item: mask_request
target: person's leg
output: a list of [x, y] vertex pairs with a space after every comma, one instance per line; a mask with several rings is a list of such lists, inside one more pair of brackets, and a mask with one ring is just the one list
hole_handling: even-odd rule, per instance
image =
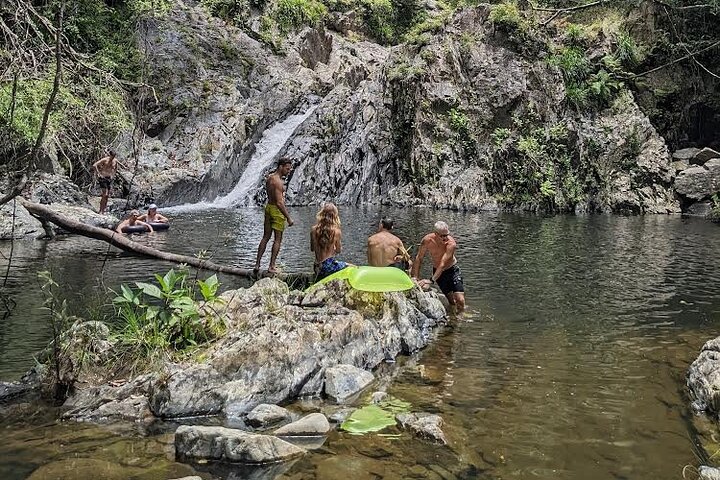
[[277, 230], [273, 230], [274, 234], [274, 238], [271, 253], [270, 265], [268, 271], [274, 273], [276, 270], [276, 261], [279, 253], [283, 235], [283, 231]]
[[254, 269], [255, 273], [259, 271], [262, 258], [265, 252], [267, 244], [272, 234], [271, 221], [270, 216], [266, 213], [264, 217], [264, 225], [263, 236], [258, 247], [256, 262]]
[[454, 305], [457, 312], [461, 312], [465, 309], [465, 305], [464, 292], [453, 292], [449, 295], [454, 299], [449, 302]]
[[109, 194], [109, 189], [103, 188], [101, 191], [101, 197], [100, 204], [99, 213], [102, 214], [104, 213], [107, 205]]

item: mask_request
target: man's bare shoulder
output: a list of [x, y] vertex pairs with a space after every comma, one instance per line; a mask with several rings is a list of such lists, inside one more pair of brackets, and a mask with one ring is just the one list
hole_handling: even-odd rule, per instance
[[422, 239], [420, 243], [425, 245], [431, 242], [433, 237], [433, 233], [428, 233], [430, 234], [426, 234]]

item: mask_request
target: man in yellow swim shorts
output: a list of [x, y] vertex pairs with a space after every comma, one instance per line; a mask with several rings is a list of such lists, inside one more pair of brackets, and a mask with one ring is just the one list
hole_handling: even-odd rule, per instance
[[268, 202], [264, 211], [264, 232], [258, 248], [256, 263], [253, 270], [256, 276], [260, 268], [260, 264], [270, 238], [274, 235], [268, 272], [276, 274], [276, 261], [279, 253], [286, 219], [289, 227], [294, 223], [289, 214], [285, 205], [285, 191], [284, 180], [291, 172], [293, 164], [292, 159], [283, 156], [278, 162], [276, 170], [266, 178], [266, 188]]

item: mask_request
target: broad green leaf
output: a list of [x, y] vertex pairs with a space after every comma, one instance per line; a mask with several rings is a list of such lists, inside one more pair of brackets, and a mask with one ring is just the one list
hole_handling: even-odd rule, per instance
[[154, 298], [161, 299], [163, 298], [163, 292], [157, 286], [150, 284], [142, 282], [136, 282], [136, 286], [141, 289], [143, 293]]
[[371, 404], [354, 411], [346, 421], [341, 424], [341, 429], [353, 434], [361, 434], [383, 430], [388, 427], [396, 424], [394, 414], [381, 408], [380, 406]]

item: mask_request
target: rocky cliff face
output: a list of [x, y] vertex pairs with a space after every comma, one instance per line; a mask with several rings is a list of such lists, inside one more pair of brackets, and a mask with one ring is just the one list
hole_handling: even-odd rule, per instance
[[[307, 29], [286, 41], [282, 57], [241, 32], [207, 16], [201, 8], [182, 4], [150, 28], [148, 38], [158, 102], [148, 106], [146, 134], [134, 141], [140, 152], [134, 191], [165, 205], [210, 200], [232, 188], [254, 152], [254, 146], [267, 127], [315, 103], [319, 106], [287, 140], [277, 155], [293, 155], [299, 162], [288, 184], [288, 201], [293, 204], [310, 204], [329, 199], [341, 203], [383, 202], [404, 205], [424, 204], [442, 208], [469, 209], [515, 208], [557, 211], [605, 211], [643, 213], [679, 212], [679, 204], [671, 187], [675, 172], [665, 143], [639, 109], [629, 91], [618, 95], [606, 108], [591, 113], [569, 107], [560, 72], [547, 62], [541, 49], [519, 48], [489, 22], [489, 6], [470, 7], [454, 14], [444, 24], [415, 43], [389, 49], [369, 42], [351, 42], [338, 33]], [[259, 177], [250, 197], [257, 202], [263, 201]], [[132, 157], [132, 143], [129, 136], [121, 153]]]

